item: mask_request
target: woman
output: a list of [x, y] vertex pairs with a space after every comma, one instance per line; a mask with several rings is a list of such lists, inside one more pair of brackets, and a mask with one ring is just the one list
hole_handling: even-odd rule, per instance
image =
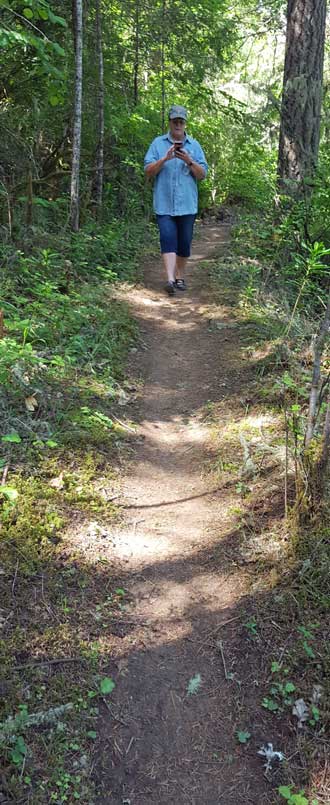
[[155, 178], [154, 189], [154, 207], [160, 234], [160, 242], [163, 261], [167, 277], [166, 292], [173, 296], [176, 290], [187, 290], [184, 275], [186, 265], [190, 252], [194, 223], [198, 207], [198, 198], [197, 181], [203, 179], [207, 173], [207, 164], [201, 145], [186, 133], [185, 128], [187, 113], [183, 106], [173, 105], [169, 111], [169, 132], [154, 139], [146, 154], [144, 162], [146, 176]]

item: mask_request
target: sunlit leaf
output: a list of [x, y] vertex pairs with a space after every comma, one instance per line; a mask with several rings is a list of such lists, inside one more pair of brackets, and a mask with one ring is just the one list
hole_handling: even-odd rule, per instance
[[15, 502], [15, 501], [18, 497], [18, 492], [15, 488], [7, 486], [1, 486], [0, 489], [1, 493], [11, 502]]
[[14, 431], [2, 437], [2, 441], [4, 442], [15, 443], [19, 443], [21, 442], [21, 438], [17, 432]]
[[115, 687], [115, 683], [114, 682], [111, 678], [107, 677], [106, 677], [101, 680], [100, 687], [101, 692], [103, 695], [107, 695], [111, 693]]
[[58, 95], [52, 95], [50, 96], [49, 97], [49, 102], [52, 107], [55, 107], [59, 105], [60, 103], [60, 99]]

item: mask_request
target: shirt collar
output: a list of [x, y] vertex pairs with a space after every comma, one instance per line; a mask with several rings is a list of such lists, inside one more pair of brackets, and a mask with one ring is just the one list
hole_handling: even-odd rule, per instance
[[[164, 140], [168, 139], [172, 144], [173, 142], [173, 140], [171, 135], [169, 131], [168, 131], [163, 137]], [[184, 142], [192, 143], [192, 138], [185, 132], [184, 137], [185, 137]]]

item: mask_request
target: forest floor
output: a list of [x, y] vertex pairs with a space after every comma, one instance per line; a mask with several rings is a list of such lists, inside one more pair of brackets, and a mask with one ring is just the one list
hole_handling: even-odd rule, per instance
[[[240, 272], [240, 261], [231, 247], [231, 225], [214, 221], [200, 225], [190, 263], [187, 292], [166, 297], [160, 259], [147, 257], [143, 283], [104, 286], [104, 317], [112, 310], [125, 324], [131, 315], [136, 324], [126, 372], [114, 391], [102, 377], [102, 353], [86, 376], [74, 371], [71, 383], [60, 377], [46, 387], [47, 416], [64, 420], [67, 442], [17, 459], [11, 458], [10, 481], [19, 495], [5, 510], [0, 576], [3, 593], [0, 612], [1, 654], [0, 694], [4, 697], [0, 742], [5, 751], [0, 762], [0, 804], [43, 805], [80, 801], [89, 805], [278, 805], [285, 799], [292, 805], [330, 805], [326, 691], [330, 660], [327, 638], [328, 535], [325, 531], [322, 586], [314, 546], [306, 548], [307, 560], [298, 566], [292, 543], [293, 522], [285, 518], [285, 487], [288, 506], [293, 498], [294, 464], [287, 455], [284, 419], [278, 399], [283, 366], [276, 339], [270, 339], [268, 320], [241, 306], [232, 271]], [[268, 763], [261, 751], [271, 743], [276, 754]], [[316, 551], [321, 557], [323, 536], [319, 532]], [[289, 799], [303, 789], [309, 798]], [[29, 429], [37, 430], [38, 422], [29, 417]], [[96, 315], [94, 324], [97, 343], [100, 326]], [[298, 699], [300, 717], [291, 712]]]
[[[246, 443], [272, 441], [279, 425], [276, 412], [260, 401], [256, 387], [259, 362], [262, 366], [266, 350], [249, 349], [245, 322], [239, 320], [239, 312], [215, 295], [209, 275], [212, 262], [226, 250], [231, 227], [214, 223], [202, 228], [191, 258], [187, 292], [166, 299], [159, 260], [145, 267], [145, 286], [124, 292], [144, 339], [130, 361], [134, 400], [126, 406], [126, 415], [136, 423], [136, 442], [120, 485], [120, 506], [125, 520], [111, 537], [110, 556], [117, 561], [117, 576], [128, 595], [122, 629], [113, 645], [110, 671], [116, 682], [111, 708], [102, 709], [96, 778], [100, 805], [157, 805], [218, 805], [279, 803], [278, 786], [291, 779], [287, 761], [273, 761], [266, 771], [260, 749], [269, 743], [286, 755], [296, 728], [273, 712], [292, 708], [290, 674], [283, 657], [290, 642], [294, 643], [295, 616], [289, 604], [281, 619], [274, 610], [273, 589], [278, 584], [288, 552], [284, 510], [283, 474], [274, 455], [261, 450], [255, 467]], [[272, 684], [274, 709], [266, 696]], [[296, 744], [288, 752], [299, 754]]]

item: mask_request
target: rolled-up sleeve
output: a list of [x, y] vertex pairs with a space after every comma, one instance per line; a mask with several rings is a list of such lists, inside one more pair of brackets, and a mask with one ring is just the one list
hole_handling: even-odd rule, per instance
[[204, 168], [206, 177], [208, 170], [208, 166], [205, 155], [202, 148], [198, 142], [194, 140], [194, 152], [193, 157], [194, 161], [202, 167]]
[[160, 157], [160, 156], [158, 152], [157, 144], [156, 140], [154, 140], [149, 147], [145, 155], [144, 160], [144, 169], [149, 165], [157, 161]]

